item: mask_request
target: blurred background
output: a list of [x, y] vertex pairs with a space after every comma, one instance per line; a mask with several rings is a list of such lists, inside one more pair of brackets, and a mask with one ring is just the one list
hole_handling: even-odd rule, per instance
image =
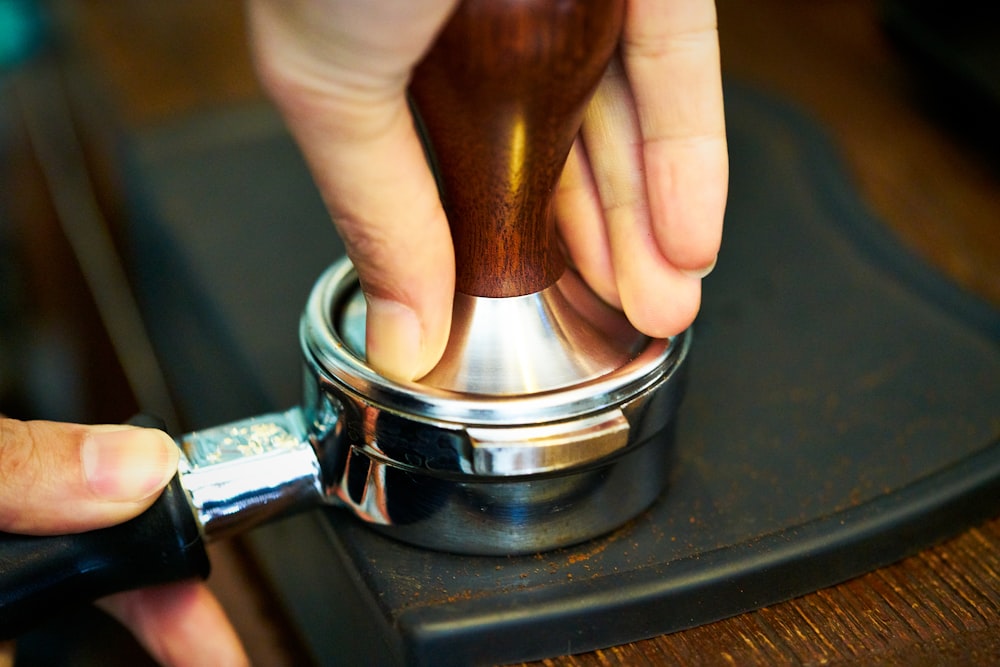
[[164, 417], [176, 429], [178, 418], [129, 289], [132, 268], [141, 258], [131, 256], [122, 238], [135, 211], [132, 192], [141, 186], [128, 174], [132, 139], [152, 127], [214, 107], [239, 105], [260, 98], [248, 61], [240, 3], [120, 3], [0, 0], [0, 226], [0, 342], [0, 410], [12, 415], [78, 421], [121, 421], [142, 407]]
[[[120, 423], [141, 409], [162, 416], [174, 431], [198, 424], [196, 411], [178, 397], [181, 390], [150, 335], [151, 305], [135, 297], [136, 278], [149, 260], [132, 241], [139, 220], [136, 193], [148, 188], [135, 164], [137, 146], [165, 129], [211, 118], [246, 122], [248, 110], [268, 109], [250, 65], [242, 3], [237, 0], [129, 0], [123, 3], [94, 0], [0, 0], [0, 412], [14, 417]], [[779, 96], [808, 114], [827, 130], [863, 198], [904, 245], [968, 290], [1000, 308], [1000, 10], [993, 3], [919, 0], [718, 0], [724, 74], [727, 80]], [[262, 665], [295, 655], [293, 632], [271, 624], [259, 631], [268, 606], [252, 589], [252, 568], [237, 551], [215, 550], [216, 570], [231, 577], [215, 584]], [[174, 344], [184, 347], [186, 332], [170, 332]], [[226, 122], [204, 125], [226, 132]]]

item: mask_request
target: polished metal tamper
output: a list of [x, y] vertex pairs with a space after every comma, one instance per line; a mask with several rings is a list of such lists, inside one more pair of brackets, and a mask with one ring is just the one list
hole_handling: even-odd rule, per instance
[[[300, 337], [305, 369], [304, 402], [292, 409], [190, 433], [179, 439], [183, 454], [179, 477], [137, 527], [115, 527], [54, 548], [56, 538], [5, 536], [0, 544], [0, 581], [8, 591], [0, 602], [0, 628], [33, 604], [39, 609], [57, 596], [93, 597], [128, 587], [200, 573], [208, 567], [201, 541], [246, 529], [266, 519], [318, 505], [340, 506], [389, 536], [424, 547], [471, 554], [527, 554], [580, 542], [620, 527], [654, 501], [666, 486], [671, 427], [682, 392], [682, 373], [690, 337], [687, 332], [670, 339], [650, 339], [634, 329], [621, 313], [601, 302], [565, 263], [552, 216], [552, 195], [589, 100], [617, 46], [623, 19], [624, 2], [466, 0], [456, 11], [415, 73], [410, 90], [454, 238], [457, 272], [452, 331], [443, 359], [426, 377], [411, 383], [381, 377], [365, 360], [365, 302], [353, 265], [346, 259], [334, 264], [316, 283], [301, 318]], [[106, 548], [109, 540], [132, 554], [124, 575], [121, 556], [108, 557], [87, 576], [76, 571], [82, 553]], [[155, 554], [149, 567], [137, 565], [147, 553]], [[33, 557], [46, 548], [49, 560]]]

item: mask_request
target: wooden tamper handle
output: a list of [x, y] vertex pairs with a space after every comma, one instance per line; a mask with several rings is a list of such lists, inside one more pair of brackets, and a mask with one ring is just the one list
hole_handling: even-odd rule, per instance
[[507, 297], [536, 293], [553, 284], [566, 268], [556, 236], [551, 198], [569, 151], [580, 126], [584, 109], [616, 48], [624, 16], [624, 0], [464, 0], [415, 72], [410, 88], [429, 147], [455, 244], [458, 291], [472, 296]]

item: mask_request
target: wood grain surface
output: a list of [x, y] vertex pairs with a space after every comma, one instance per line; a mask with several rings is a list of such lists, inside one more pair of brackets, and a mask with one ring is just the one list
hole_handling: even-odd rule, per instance
[[[719, 0], [718, 5], [725, 74], [786, 96], [829, 128], [865, 198], [905, 244], [965, 286], [1000, 307], [1000, 178], [996, 156], [984, 150], [974, 136], [943, 120], [922, 91], [920, 79], [889, 42], [880, 26], [877, 1]], [[994, 520], [906, 560], [848, 582], [788, 602], [687, 631], [587, 654], [543, 660], [536, 665], [661, 665], [889, 664], [893, 665], [1000, 664], [1000, 520]], [[259, 97], [243, 44], [241, 4], [235, 0], [213, 2], [136, 0], [126, 3], [80, 0], [63, 4], [74, 13], [78, 50], [115, 104], [121, 121], [140, 127], [207, 107], [242, 103]], [[294, 632], [275, 618], [269, 593], [255, 585], [255, 571], [235, 542], [215, 546], [214, 558], [232, 556], [211, 580], [259, 664], [299, 664]]]
[[551, 666], [572, 665], [581, 667], [619, 665], [796, 665], [800, 664], [959, 665], [987, 665], [1000, 663], [1000, 589], [1000, 522], [994, 520], [951, 541], [895, 564], [835, 587], [784, 603], [693, 629], [578, 656], [570, 656], [526, 664]]
[[560, 173], [583, 118], [583, 112], [617, 45], [624, 15], [624, 1], [603, 1], [498, 3], [485, 0], [467, 0], [461, 4], [415, 72], [410, 89], [428, 137], [455, 246], [457, 291], [474, 296], [505, 297], [535, 293], [555, 283], [566, 266], [556, 235], [551, 202]]

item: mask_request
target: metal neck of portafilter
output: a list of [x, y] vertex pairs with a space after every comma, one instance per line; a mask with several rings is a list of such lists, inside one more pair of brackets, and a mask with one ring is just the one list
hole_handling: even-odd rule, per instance
[[524, 395], [568, 387], [610, 373], [635, 357], [647, 339], [630, 327], [622, 315], [605, 306], [567, 270], [555, 230], [552, 197], [586, 107], [617, 46], [623, 19], [623, 2], [547, 2], [501, 3], [484, 0], [468, 0], [461, 5], [415, 72], [410, 90], [438, 179], [455, 246], [457, 272], [453, 327], [443, 360], [420, 382], [436, 388], [483, 395]]

